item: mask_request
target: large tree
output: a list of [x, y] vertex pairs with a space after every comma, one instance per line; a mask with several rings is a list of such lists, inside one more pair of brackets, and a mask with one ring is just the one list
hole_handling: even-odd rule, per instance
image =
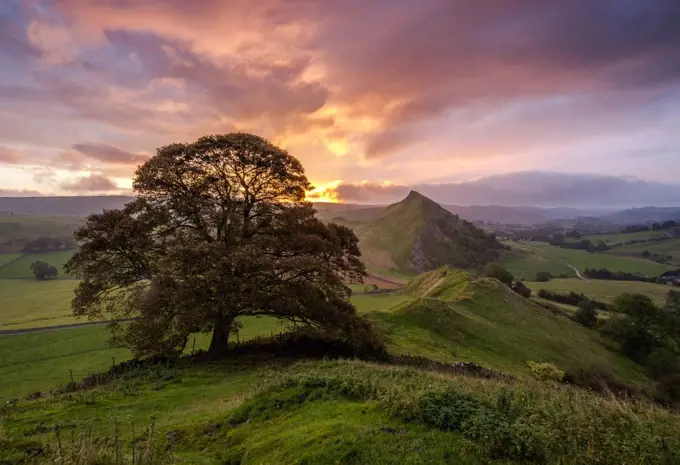
[[98, 317], [105, 313], [131, 322], [113, 327], [115, 339], [141, 356], [181, 350], [190, 334], [198, 331], [213, 332], [209, 352], [220, 354], [226, 350], [230, 334], [236, 331], [240, 315], [270, 316], [320, 327], [340, 337], [372, 343], [376, 341], [370, 328], [349, 302], [350, 291], [343, 282], [360, 282], [365, 271], [359, 259], [358, 239], [349, 228], [333, 224], [325, 225], [315, 217], [312, 205], [304, 199], [311, 186], [300, 162], [285, 151], [254, 135], [238, 133], [204, 137], [191, 144], [175, 144], [162, 148], [137, 170], [133, 185], [138, 198], [121, 209], [91, 215], [76, 235], [80, 247], [65, 268], [81, 278], [73, 303], [74, 314]]

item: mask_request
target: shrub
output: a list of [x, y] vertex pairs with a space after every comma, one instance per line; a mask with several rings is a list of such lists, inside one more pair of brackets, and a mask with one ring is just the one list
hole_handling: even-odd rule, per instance
[[545, 362], [541, 363], [532, 361], [526, 361], [531, 371], [533, 377], [541, 381], [550, 381], [563, 382], [566, 373], [550, 362]]
[[497, 279], [508, 287], [512, 287], [514, 276], [505, 268], [499, 264], [490, 264], [486, 269], [484, 276]]
[[512, 289], [520, 295], [525, 298], [529, 298], [531, 295], [531, 289], [526, 286], [523, 281], [517, 281], [512, 288]]
[[589, 328], [593, 328], [597, 325], [598, 319], [597, 311], [595, 306], [591, 300], [587, 300], [579, 303], [578, 305], [578, 309], [574, 315], [574, 320], [585, 327]]

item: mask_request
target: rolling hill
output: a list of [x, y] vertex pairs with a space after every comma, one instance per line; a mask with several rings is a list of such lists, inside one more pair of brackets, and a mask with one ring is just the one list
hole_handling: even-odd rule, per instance
[[412, 190], [405, 199], [388, 207], [377, 219], [356, 226], [355, 230], [360, 239], [360, 246], [367, 262], [382, 268], [405, 270], [419, 272], [428, 271], [446, 264], [460, 268], [475, 268], [497, 258], [503, 246], [495, 239], [469, 222], [461, 219], [430, 199]]
[[475, 278], [466, 272], [448, 267], [443, 267], [416, 277], [400, 292], [405, 300], [387, 310], [367, 312], [367, 317], [373, 321], [385, 338], [390, 352], [422, 356], [444, 362], [467, 361], [512, 373], [528, 373], [527, 361], [550, 361], [566, 371], [589, 370], [606, 370], [624, 382], [643, 387], [649, 383], [640, 367], [629, 360], [605, 347], [599, 334], [561, 316], [553, 314], [516, 293], [493, 278]]

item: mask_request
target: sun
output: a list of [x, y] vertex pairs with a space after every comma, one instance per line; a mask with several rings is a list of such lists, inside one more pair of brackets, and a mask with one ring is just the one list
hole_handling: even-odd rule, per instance
[[336, 194], [335, 189], [342, 181], [338, 180], [323, 184], [315, 184], [314, 188], [306, 193], [306, 200], [316, 202], [336, 203], [340, 203]]

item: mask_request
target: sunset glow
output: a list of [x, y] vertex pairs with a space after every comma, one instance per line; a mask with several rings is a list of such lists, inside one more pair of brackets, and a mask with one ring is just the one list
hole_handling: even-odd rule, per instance
[[[162, 146], [177, 142], [190, 142], [205, 134], [245, 131], [263, 135], [301, 160], [310, 180], [322, 180], [310, 199], [367, 203], [390, 200], [413, 186], [444, 185], [506, 173], [533, 170], [569, 173], [592, 173], [662, 182], [680, 180], [680, 31], [680, 3], [663, 0], [622, 5], [607, 1], [510, 2], [495, 0], [480, 2], [390, 0], [333, 2], [266, 0], [257, 3], [247, 0], [222, 1], [8, 0], [0, 4], [0, 185], [1, 195], [52, 194], [128, 194], [136, 167]], [[396, 187], [384, 187], [388, 178]]]

